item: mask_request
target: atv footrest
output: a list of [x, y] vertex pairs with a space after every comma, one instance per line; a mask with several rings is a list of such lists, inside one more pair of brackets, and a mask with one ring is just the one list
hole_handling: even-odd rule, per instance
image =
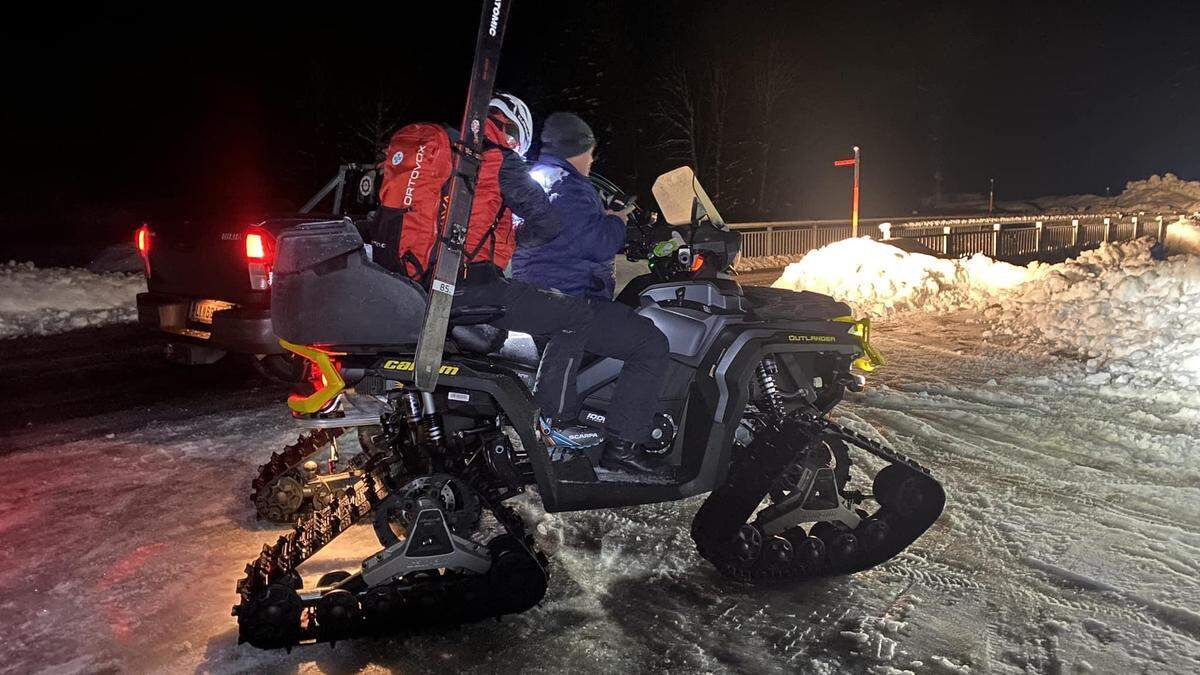
[[299, 426], [312, 429], [347, 428], [377, 425], [386, 409], [385, 404], [371, 397], [358, 396], [352, 397], [346, 396], [343, 400], [341, 416], [317, 415], [294, 415], [293, 420]]

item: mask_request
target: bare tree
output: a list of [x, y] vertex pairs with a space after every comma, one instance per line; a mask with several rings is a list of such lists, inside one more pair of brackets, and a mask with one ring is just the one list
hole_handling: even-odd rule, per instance
[[751, 97], [756, 135], [756, 143], [760, 154], [758, 170], [759, 176], [755, 207], [764, 214], [770, 210], [767, 201], [767, 190], [771, 169], [772, 149], [780, 134], [774, 133], [780, 107], [785, 98], [794, 91], [797, 85], [797, 78], [784, 59], [777, 40], [772, 40], [768, 44], [753, 77]]
[[658, 145], [667, 151], [668, 158], [689, 163], [714, 195], [720, 195], [724, 179], [724, 171], [732, 165], [728, 151], [732, 143], [728, 133], [731, 107], [730, 86], [731, 79], [729, 67], [719, 63], [710, 63], [697, 72], [691, 71], [677, 61], [671, 61], [659, 79], [658, 94], [652, 114], [662, 124], [663, 136]]
[[726, 162], [725, 149], [729, 140], [726, 132], [730, 108], [729, 85], [729, 71], [727, 67], [714, 62], [707, 72], [708, 95], [709, 109], [704, 130], [705, 153], [709, 158], [708, 176], [714, 194], [721, 195], [722, 181], [722, 173]]
[[402, 119], [404, 105], [396, 98], [388, 93], [391, 89], [381, 86], [374, 97], [362, 102], [354, 109], [350, 111], [346, 127], [345, 141], [340, 148], [345, 156], [378, 162], [383, 160], [391, 133], [396, 129]]
[[686, 161], [699, 172], [698, 139], [698, 121], [696, 104], [691, 85], [691, 78], [686, 68], [676, 60], [672, 60], [664, 69], [658, 80], [658, 94], [652, 115], [663, 125], [664, 134], [659, 144], [667, 152], [671, 159]]

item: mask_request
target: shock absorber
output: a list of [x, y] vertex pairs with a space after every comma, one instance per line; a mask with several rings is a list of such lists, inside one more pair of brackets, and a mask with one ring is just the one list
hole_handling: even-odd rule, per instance
[[420, 444], [420, 431], [422, 416], [421, 400], [417, 392], [408, 388], [400, 390], [398, 411], [403, 416], [408, 437], [408, 442], [415, 446]]
[[776, 415], [782, 416], [787, 413], [784, 404], [784, 397], [780, 394], [775, 377], [778, 371], [778, 367], [773, 357], [767, 356], [760, 361], [756, 370], [759, 385], [766, 401]]
[[421, 398], [424, 409], [424, 413], [421, 423], [425, 438], [433, 447], [441, 448], [442, 432], [442, 428], [440, 415], [436, 411], [435, 402], [431, 393], [427, 392], [421, 392]]
[[411, 426], [417, 425], [421, 420], [421, 401], [419, 395], [411, 389], [405, 388], [400, 395], [401, 405], [400, 409], [404, 416], [406, 422]]

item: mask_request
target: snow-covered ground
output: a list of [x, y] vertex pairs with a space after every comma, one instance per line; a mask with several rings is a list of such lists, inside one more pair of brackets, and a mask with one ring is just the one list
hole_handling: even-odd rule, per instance
[[[842, 406], [841, 419], [874, 432], [931, 467], [947, 487], [948, 506], [941, 520], [904, 555], [870, 572], [791, 587], [755, 590], [722, 579], [694, 553], [687, 528], [700, 500], [590, 513], [543, 515], [531, 506], [544, 540], [557, 541], [551, 591], [542, 607], [520, 616], [443, 633], [268, 653], [236, 645], [233, 586], [243, 566], [279, 529], [256, 522], [245, 490], [256, 465], [295, 435], [277, 390], [249, 390], [181, 402], [171, 398], [126, 412], [33, 425], [4, 441], [0, 464], [8, 488], [0, 499], [0, 610], [8, 630], [0, 648], [0, 672], [260, 672], [414, 672], [453, 671], [608, 672], [1195, 672], [1200, 666], [1200, 457], [1193, 440], [1200, 429], [1200, 407], [1108, 395], [1085, 382], [1085, 367], [982, 346], [974, 313], [955, 313], [882, 326], [876, 341], [891, 361], [868, 390]], [[306, 577], [353, 565], [374, 546], [369, 528], [359, 527], [307, 565]]]
[[[108, 341], [87, 332], [0, 344], [0, 387], [16, 405], [17, 423], [0, 438], [0, 610], [7, 638], [0, 645], [0, 672], [384, 672], [600, 671], [605, 672], [1198, 672], [1200, 662], [1200, 398], [1141, 381], [1096, 383], [1095, 373], [1118, 376], [1132, 342], [1145, 342], [1147, 364], [1171, 355], [1148, 328], [1186, 331], [1194, 264], [1190, 258], [1152, 263], [1138, 244], [1104, 249], [1069, 265], [1011, 269], [983, 262], [873, 261], [832, 291], [890, 319], [877, 325], [876, 342], [890, 362], [838, 410], [842, 420], [880, 437], [930, 467], [948, 489], [947, 510], [936, 525], [899, 558], [863, 574], [771, 589], [745, 588], [721, 578], [695, 554], [688, 531], [699, 501], [551, 516], [526, 503], [543, 542], [554, 545], [551, 589], [543, 606], [523, 615], [449, 632], [268, 653], [236, 645], [234, 584], [246, 562], [280, 530], [255, 521], [246, 489], [257, 465], [295, 436], [278, 388], [251, 389], [212, 375], [220, 365], [185, 372], [147, 361], [150, 345], [128, 328], [97, 329]], [[309, 581], [328, 569], [352, 567], [375, 547], [368, 527], [350, 531], [304, 567]], [[822, 291], [805, 271], [823, 260], [815, 253], [784, 277]], [[1087, 342], [1041, 326], [1043, 315], [1080, 328]], [[1022, 324], [1022, 331], [1000, 332], [987, 318]], [[1138, 325], [1161, 313], [1179, 317], [1179, 323]], [[832, 249], [844, 267], [855, 251]], [[1071, 288], [1087, 288], [1094, 302], [1076, 296]], [[1087, 324], [1086, 313], [1111, 319]]]
[[76, 268], [38, 268], [34, 264], [11, 261], [0, 265], [0, 339], [26, 335], [46, 335], [80, 328], [136, 320], [136, 295], [147, 288], [142, 274], [117, 273], [98, 273]]

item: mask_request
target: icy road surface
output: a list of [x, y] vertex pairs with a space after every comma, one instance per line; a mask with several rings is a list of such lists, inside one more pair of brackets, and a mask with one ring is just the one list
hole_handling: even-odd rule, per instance
[[[551, 589], [542, 607], [521, 616], [444, 633], [269, 653], [236, 644], [234, 584], [243, 566], [279, 530], [256, 523], [245, 491], [257, 464], [295, 435], [281, 403], [283, 391], [225, 366], [186, 371], [158, 362], [152, 341], [130, 326], [0, 343], [0, 389], [10, 421], [0, 432], [0, 614], [0, 672], [496, 672], [696, 672], [1200, 672], [1200, 473], [1200, 408], [1096, 397], [1078, 369], [977, 346], [981, 326], [960, 315], [880, 328], [877, 342], [891, 362], [867, 391], [843, 407], [843, 419], [876, 432], [930, 467], [948, 489], [947, 513], [908, 553], [873, 571], [786, 588], [753, 590], [722, 579], [694, 553], [687, 528], [699, 501], [581, 514], [541, 516], [541, 538], [562, 541], [552, 564]], [[370, 549], [370, 535], [359, 527], [309, 564], [307, 578], [338, 566], [349, 567]]]

